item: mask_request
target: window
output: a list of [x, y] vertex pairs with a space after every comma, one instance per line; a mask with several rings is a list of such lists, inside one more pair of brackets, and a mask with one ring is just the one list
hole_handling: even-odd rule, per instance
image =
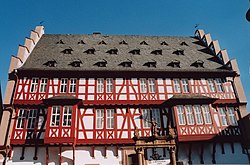
[[184, 107], [182, 105], [178, 105], [176, 106], [177, 110], [177, 113], [178, 117], [179, 125], [185, 125], [186, 123], [185, 117], [184, 114]]
[[237, 126], [238, 125], [236, 117], [235, 112], [233, 107], [228, 107], [228, 112], [229, 124], [235, 126]]
[[223, 92], [223, 84], [222, 79], [218, 78], [215, 79], [216, 85], [218, 92]]
[[61, 125], [66, 126], [71, 126], [72, 112], [72, 107], [70, 106], [64, 106], [63, 109], [63, 124]]
[[180, 93], [181, 91], [180, 83], [179, 79], [173, 79], [174, 85], [174, 92], [176, 93]]
[[38, 78], [32, 78], [31, 83], [30, 93], [31, 92], [37, 92], [38, 84]]
[[149, 92], [151, 93], [155, 93], [156, 91], [155, 79], [151, 78], [147, 80], [149, 81]]
[[187, 119], [187, 124], [190, 125], [194, 125], [194, 117], [192, 107], [191, 105], [186, 105], [185, 107]]
[[60, 120], [60, 106], [53, 106], [52, 109], [51, 121], [50, 126], [59, 126]]
[[156, 108], [152, 109], [152, 119], [156, 121], [157, 123], [157, 127], [161, 127], [161, 120], [160, 109], [159, 108]]
[[199, 105], [194, 105], [194, 107], [196, 122], [198, 124], [203, 124], [203, 119], [201, 111], [201, 106]]
[[188, 79], [182, 79], [182, 84], [183, 92], [185, 93], [189, 93], [190, 92], [189, 89]]
[[76, 85], [77, 79], [75, 78], [71, 78], [70, 81], [70, 85], [69, 92], [71, 93], [75, 93], [76, 91]]
[[114, 128], [114, 109], [107, 109], [106, 112], [106, 122], [107, 122], [106, 124], [107, 126], [106, 125], [107, 129], [111, 129]]
[[104, 91], [104, 79], [102, 78], [98, 78], [97, 81], [97, 93], [103, 93]]
[[218, 109], [220, 117], [222, 124], [222, 126], [227, 126], [228, 124], [226, 115], [226, 111], [224, 107], [219, 107]]
[[66, 78], [62, 78], [61, 80], [60, 89], [61, 94], [62, 93], [66, 93], [67, 91], [67, 87], [68, 79]]
[[28, 120], [27, 129], [34, 129], [35, 127], [35, 123], [37, 114], [37, 110], [35, 109], [31, 109], [28, 113]]
[[41, 78], [40, 83], [40, 91], [41, 93], [45, 93], [46, 92], [48, 79], [46, 78]]
[[146, 128], [150, 128], [150, 122], [149, 124], [150, 118], [150, 109], [142, 109], [142, 113], [143, 123], [143, 127]]
[[210, 113], [209, 106], [207, 105], [202, 105], [202, 109], [204, 117], [205, 123], [206, 124], [212, 124], [211, 114]]
[[145, 78], [141, 78], [140, 81], [140, 92], [143, 93], [147, 93], [147, 88], [146, 79]]
[[106, 81], [106, 92], [108, 93], [112, 93], [113, 91], [113, 79], [111, 78], [107, 78]]
[[99, 129], [103, 129], [103, 128], [104, 122], [103, 124], [104, 120], [103, 117], [104, 119], [104, 109], [96, 109], [96, 128]]
[[22, 109], [20, 109], [18, 113], [17, 123], [16, 128], [20, 129], [18, 128], [24, 128], [24, 124], [26, 116], [26, 110]]
[[216, 92], [216, 91], [213, 79], [208, 79], [208, 84], [210, 92]]

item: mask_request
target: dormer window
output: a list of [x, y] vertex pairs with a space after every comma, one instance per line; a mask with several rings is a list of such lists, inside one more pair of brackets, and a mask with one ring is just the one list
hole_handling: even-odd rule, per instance
[[132, 61], [128, 59], [128, 60], [123, 62], [119, 64], [119, 66], [128, 67], [132, 67]]
[[118, 53], [118, 49], [116, 48], [112, 49], [111, 49], [106, 52], [106, 53], [113, 54], [117, 54]]
[[145, 41], [143, 41], [139, 44], [142, 45], [147, 45], [149, 44]]
[[151, 54], [160, 55], [162, 55], [162, 50], [160, 48], [159, 50], [155, 50], [151, 52]]
[[222, 53], [220, 51], [217, 55], [219, 59], [223, 62], [223, 60]]
[[195, 37], [197, 37], [198, 39], [202, 39], [201, 38], [200, 34], [198, 30], [197, 29], [195, 33]]
[[135, 50], [130, 50], [132, 51], [128, 52], [134, 55], [140, 55], [140, 49], [133, 49]]
[[143, 65], [143, 66], [152, 67], [156, 68], [156, 61], [151, 61], [147, 62], [144, 64]]
[[213, 43], [211, 43], [209, 47], [209, 49], [213, 52], [211, 53], [215, 54], [215, 49]]
[[174, 68], [180, 68], [180, 61], [178, 60], [174, 60], [170, 62], [167, 66], [172, 66]]
[[82, 63], [82, 61], [80, 60], [76, 60], [72, 62], [68, 65], [71, 65], [73, 67], [80, 67]]
[[164, 41], [160, 44], [163, 45], [167, 46], [168, 44]]
[[204, 36], [202, 39], [203, 43], [207, 46], [207, 41], [205, 35]]
[[56, 67], [57, 63], [55, 60], [50, 60], [52, 61], [47, 61], [47, 62], [42, 65], [44, 65], [48, 67]]
[[103, 39], [102, 41], [97, 44], [101, 45], [107, 45], [105, 41], [104, 43]]
[[61, 52], [65, 54], [72, 54], [73, 49], [71, 48], [67, 48], [69, 49], [65, 49], [62, 51]]
[[118, 43], [122, 45], [123, 43], [123, 45], [127, 45], [127, 41], [126, 43], [123, 39], [121, 42]]
[[173, 52], [173, 54], [180, 55], [184, 55], [184, 50], [177, 50]]
[[201, 68], [205, 67], [203, 66], [204, 62], [205, 61], [200, 60], [198, 60], [196, 61], [190, 65], [193, 66], [197, 68], [203, 67]]
[[87, 50], [83, 52], [89, 54], [94, 54], [95, 53], [95, 49], [93, 48], [89, 48], [91, 49], [87, 49]]
[[107, 62], [104, 58], [103, 61], [100, 61], [94, 64], [95, 65], [99, 67], [106, 67], [107, 63]]
[[56, 44], [64, 44], [63, 40], [59, 40]]
[[77, 43], [80, 44], [84, 44], [86, 43], [82, 40], [81, 40]]
[[179, 45], [183, 46], [187, 46], [189, 45], [185, 42], [183, 42]]

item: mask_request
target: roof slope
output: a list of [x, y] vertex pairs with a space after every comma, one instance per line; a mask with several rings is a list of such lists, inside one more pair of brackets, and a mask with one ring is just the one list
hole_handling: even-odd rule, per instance
[[[223, 65], [216, 56], [210, 53], [209, 49], [204, 46], [197, 38], [186, 36], [144, 36], [112, 35], [106, 36], [99, 34], [83, 35], [73, 34], [75, 35], [59, 34], [44, 34], [34, 49], [25, 63], [20, 69], [25, 70], [79, 70], [86, 71], [88, 70], [93, 71], [97, 70], [112, 71], [124, 71], [128, 70], [135, 71], [159, 71], [176, 70], [213, 71], [218, 70], [222, 71], [226, 69], [220, 69]], [[175, 68], [169, 65], [173, 61], [180, 61], [180, 67]], [[49, 67], [44, 64], [49, 61], [56, 61], [56, 67]], [[98, 67], [95, 63], [104, 61], [108, 61], [106, 67]], [[204, 62], [202, 67], [196, 67], [191, 65], [197, 61]], [[69, 64], [75, 61], [81, 61], [80, 67], [75, 67]], [[124, 62], [132, 62], [131, 67], [125, 67], [120, 64]], [[94, 54], [88, 54], [84, 51], [94, 48], [95, 50]], [[155, 66], [151, 67], [144, 64], [148, 62], [155, 62]], [[131, 53], [132, 50], [136, 50], [140, 49], [140, 55]], [[173, 52], [177, 51], [181, 51], [184, 50], [184, 55], [178, 55]], [[117, 49], [117, 54], [110, 54], [110, 49]], [[157, 55], [151, 52], [157, 50], [161, 50], [161, 55]], [[69, 54], [65, 53], [65, 49], [71, 49]], [[162, 42], [168, 43], [163, 45]]]

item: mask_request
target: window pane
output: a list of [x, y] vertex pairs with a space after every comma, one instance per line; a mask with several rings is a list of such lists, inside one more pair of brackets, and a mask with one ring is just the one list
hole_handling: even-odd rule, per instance
[[216, 81], [216, 85], [218, 92], [223, 92], [224, 90], [223, 91], [223, 86], [222, 79], [218, 78], [216, 78], [215, 81]]
[[230, 125], [237, 126], [238, 125], [237, 120], [234, 109], [233, 107], [228, 107], [228, 111], [229, 123]]
[[182, 105], [178, 105], [176, 106], [177, 110], [177, 113], [178, 117], [179, 125], [185, 125], [186, 123], [185, 117], [184, 114], [184, 107]]
[[182, 84], [183, 92], [186, 93], [190, 92], [189, 89], [188, 79], [182, 79]]
[[50, 122], [51, 126], [59, 126], [60, 120], [60, 106], [53, 106], [52, 108], [51, 123]]
[[180, 93], [181, 92], [180, 81], [179, 79], [173, 79], [174, 85], [174, 92], [176, 93]]
[[211, 114], [210, 113], [209, 106], [207, 105], [202, 105], [202, 108], [205, 121], [206, 124], [212, 124]]
[[155, 120], [157, 123], [157, 127], [161, 128], [159, 127], [161, 127], [161, 122], [160, 109], [156, 108], [154, 109], [152, 109], [152, 120]]
[[155, 79], [151, 78], [147, 80], [149, 81], [149, 92], [151, 93], [155, 93], [156, 91]]
[[72, 107], [70, 106], [64, 106], [63, 111], [63, 126], [71, 126], [72, 111]]
[[97, 93], [103, 93], [104, 91], [104, 79], [100, 78], [98, 79], [97, 80]]
[[70, 81], [70, 88], [69, 92], [71, 93], [75, 93], [76, 91], [76, 83], [77, 79], [75, 78], [71, 78]]
[[68, 80], [67, 78], [63, 78], [61, 79], [60, 92], [62, 93], [66, 93], [67, 92], [67, 88]]
[[35, 109], [33, 109], [29, 111], [28, 114], [28, 121], [27, 128], [30, 129], [34, 129], [35, 127], [36, 118], [37, 114], [37, 110]]
[[112, 93], [113, 91], [113, 82], [112, 84], [113, 80], [112, 78], [107, 78], [106, 81], [106, 92], [108, 93]]
[[147, 93], [147, 88], [146, 79], [145, 78], [141, 78], [140, 81], [140, 92], [143, 93]]
[[96, 128], [99, 129], [103, 129], [103, 124], [104, 118], [103, 120], [104, 114], [104, 110], [102, 109], [96, 109]]
[[24, 128], [24, 124], [26, 116], [26, 110], [22, 109], [20, 109], [18, 113], [17, 123], [16, 128]]
[[222, 107], [218, 108], [218, 109], [221, 121], [223, 126], [227, 126], [228, 124], [226, 115], [226, 111], [224, 107]]
[[46, 78], [42, 78], [40, 82], [40, 92], [42, 93], [46, 92], [47, 85], [48, 79]]
[[196, 119], [196, 123], [199, 124], [203, 124], [203, 119], [201, 111], [201, 109], [200, 105], [194, 105], [195, 115]]
[[107, 109], [106, 111], [107, 113], [106, 114], [107, 128], [107, 129], [111, 129], [114, 128], [114, 109]]
[[32, 78], [31, 83], [30, 93], [31, 92], [37, 92], [38, 84], [38, 78]]
[[208, 79], [208, 84], [210, 92], [216, 92], [215, 85], [214, 84], [214, 80], [212, 79]]
[[185, 107], [187, 119], [187, 124], [190, 125], [194, 125], [194, 119], [193, 110], [191, 105], [186, 105]]
[[143, 123], [143, 127], [146, 128], [150, 128], [150, 122], [149, 124], [150, 120], [150, 110], [148, 109], [142, 109], [142, 113]]

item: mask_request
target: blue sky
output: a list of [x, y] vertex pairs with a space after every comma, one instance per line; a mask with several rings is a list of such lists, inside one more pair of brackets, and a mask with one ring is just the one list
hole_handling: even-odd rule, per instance
[[90, 34], [97, 31], [106, 34], [125, 34], [148, 35], [168, 35], [193, 36], [195, 29], [195, 25], [199, 23], [199, 28], [204, 29], [206, 33], [211, 33], [212, 39], [218, 39], [220, 44], [221, 49], [227, 49], [230, 58], [236, 58], [241, 72], [241, 79], [249, 102], [250, 100], [250, 87], [248, 83], [250, 79], [249, 71], [250, 55], [250, 23], [245, 19], [245, 15], [250, 6], [249, 0], [188, 0], [126, 0], [122, 1], [116, 0], [59, 0], [43, 0], [39, 1], [33, 0], [2, 0], [0, 3], [0, 23], [1, 27], [0, 34], [0, 78], [2, 86], [2, 92], [4, 93], [7, 80], [7, 74], [11, 55], [17, 55], [18, 44], [24, 44], [25, 37], [29, 37], [31, 30], [42, 21], [44, 21], [45, 33], [82, 34]]

